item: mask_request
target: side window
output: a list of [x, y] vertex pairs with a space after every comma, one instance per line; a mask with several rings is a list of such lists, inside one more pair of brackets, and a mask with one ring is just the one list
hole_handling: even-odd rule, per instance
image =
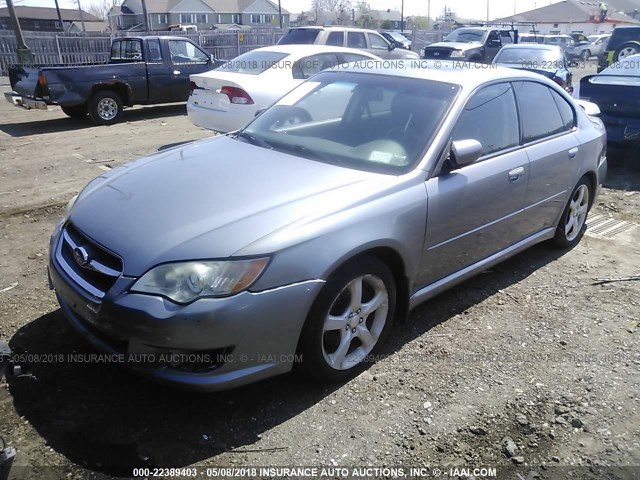
[[491, 31], [489, 34], [487, 43], [494, 41], [496, 41], [500, 42], [500, 36], [497, 31]]
[[[509, 82], [485, 87], [474, 94], [467, 104], [459, 119], [452, 136], [453, 140], [474, 139], [479, 141], [483, 145], [482, 156], [487, 155], [517, 146], [519, 142], [518, 116], [512, 87]], [[496, 127], [498, 120], [500, 127]]]
[[154, 62], [163, 61], [162, 56], [159, 39], [147, 39], [148, 53], [148, 61]]
[[575, 117], [575, 113], [573, 109], [569, 103], [556, 92], [550, 89], [551, 94], [557, 106], [561, 116], [564, 126], [564, 131], [569, 131], [573, 129], [576, 124]]
[[331, 68], [339, 64], [338, 58], [332, 53], [324, 53], [303, 58], [299, 60], [294, 64], [293, 71], [293, 78], [298, 79], [306, 79], [325, 69]]
[[208, 55], [203, 52], [192, 43], [182, 40], [171, 40], [168, 42], [172, 63], [207, 63], [209, 59]]
[[329, 33], [326, 43], [326, 45], [333, 46], [338, 46], [342, 47], [344, 44], [344, 32], [340, 31], [335, 31]]
[[350, 31], [352, 32], [347, 32], [348, 47], [366, 49], [367, 45], [364, 32], [356, 32]]
[[368, 36], [370, 44], [370, 48], [380, 50], [388, 50], [389, 47], [387, 41], [381, 36], [377, 34], [373, 33], [368, 33]]
[[370, 60], [376, 61], [370, 57], [368, 57], [364, 55], [355, 54], [351, 53], [339, 53], [338, 55], [341, 63], [359, 62], [364, 61], [372, 61]]
[[532, 142], [550, 136], [560, 133], [566, 130], [565, 125], [551, 91], [548, 87], [538, 83], [532, 82], [516, 82], [514, 85], [522, 120], [523, 136], [524, 143]]

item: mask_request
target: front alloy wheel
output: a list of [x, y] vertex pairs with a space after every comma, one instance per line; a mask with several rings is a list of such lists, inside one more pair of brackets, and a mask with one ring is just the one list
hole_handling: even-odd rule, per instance
[[340, 268], [330, 276], [315, 302], [303, 327], [298, 347], [302, 360], [296, 367], [318, 380], [330, 382], [345, 380], [361, 370], [384, 341], [393, 321], [396, 301], [396, 289], [394, 277], [387, 265], [374, 257], [358, 257]]

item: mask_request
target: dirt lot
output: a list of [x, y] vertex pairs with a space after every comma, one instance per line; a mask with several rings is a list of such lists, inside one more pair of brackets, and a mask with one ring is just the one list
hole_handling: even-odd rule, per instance
[[[640, 172], [614, 167], [592, 214], [631, 223], [621, 235], [610, 238], [590, 232], [575, 250], [562, 253], [541, 244], [414, 310], [408, 322], [397, 325], [382, 358], [356, 379], [341, 385], [322, 388], [289, 375], [221, 394], [196, 394], [159, 386], [112, 365], [44, 362], [31, 365], [29, 374], [11, 378], [0, 390], [0, 434], [18, 450], [9, 478], [106, 478], [131, 475], [131, 466], [367, 466], [438, 467], [450, 478], [469, 478], [472, 472], [446, 470], [450, 467], [498, 467], [498, 479], [566, 478], [583, 479], [640, 478], [640, 294], [640, 281], [597, 284], [596, 278], [623, 278], [640, 272]], [[172, 145], [210, 135], [190, 125], [183, 105], [133, 109], [125, 114], [125, 123], [105, 128], [66, 118], [59, 109], [26, 112], [0, 102], [0, 337], [18, 351], [43, 354], [93, 351], [67, 325], [46, 282], [48, 237], [67, 200], [103, 169]], [[6, 78], [0, 78], [0, 92], [8, 90]]]

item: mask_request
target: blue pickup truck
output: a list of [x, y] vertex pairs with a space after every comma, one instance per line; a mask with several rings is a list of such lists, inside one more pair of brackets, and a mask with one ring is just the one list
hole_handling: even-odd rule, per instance
[[223, 63], [207, 53], [200, 47], [187, 38], [171, 36], [151, 36], [147, 37], [129, 37], [116, 39], [112, 42], [109, 63], [79, 66], [34, 66], [18, 65], [8, 68], [12, 91], [5, 94], [7, 100], [17, 106], [28, 108], [47, 109], [47, 105], [59, 105], [65, 114], [73, 118], [90, 117], [93, 122], [99, 125], [108, 125], [120, 121], [125, 106], [182, 102], [188, 99], [190, 84], [189, 75], [211, 70]]

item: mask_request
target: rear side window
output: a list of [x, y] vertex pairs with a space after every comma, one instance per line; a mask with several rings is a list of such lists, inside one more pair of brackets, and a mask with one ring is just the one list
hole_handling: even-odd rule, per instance
[[147, 39], [148, 52], [149, 51], [148, 61], [153, 62], [162, 61], [162, 55], [161, 50], [160, 43], [159, 39]]
[[[518, 116], [512, 87], [508, 82], [483, 88], [474, 94], [467, 104], [454, 130], [453, 140], [475, 139], [483, 145], [482, 156], [508, 149], [519, 145], [519, 139]], [[499, 124], [499, 129], [495, 126]]]
[[335, 31], [330, 33], [329, 34], [326, 43], [326, 45], [333, 46], [343, 46], [344, 44], [344, 33], [340, 31]]
[[564, 126], [564, 130], [567, 131], [571, 130], [576, 126], [575, 118], [575, 114], [573, 109], [565, 99], [561, 97], [558, 93], [550, 89], [551, 94], [557, 106], [561, 116]]
[[140, 40], [120, 40], [122, 41], [117, 41], [112, 44], [111, 55], [111, 60], [142, 61], [142, 45]]
[[294, 63], [293, 70], [293, 78], [298, 79], [306, 79], [322, 71], [333, 67], [339, 64], [337, 56], [332, 53], [324, 53], [303, 58]]
[[357, 48], [366, 49], [367, 45], [364, 32], [347, 32], [348, 47], [353, 48]]
[[278, 42], [279, 45], [296, 44], [314, 44], [315, 41], [321, 29], [308, 29], [300, 28], [298, 29], [292, 29], [287, 32]]
[[523, 139], [524, 143], [528, 143], [563, 132], [567, 130], [566, 126], [557, 104], [553, 96], [553, 92], [546, 86], [533, 82], [516, 82], [514, 85], [520, 111], [523, 133]]

